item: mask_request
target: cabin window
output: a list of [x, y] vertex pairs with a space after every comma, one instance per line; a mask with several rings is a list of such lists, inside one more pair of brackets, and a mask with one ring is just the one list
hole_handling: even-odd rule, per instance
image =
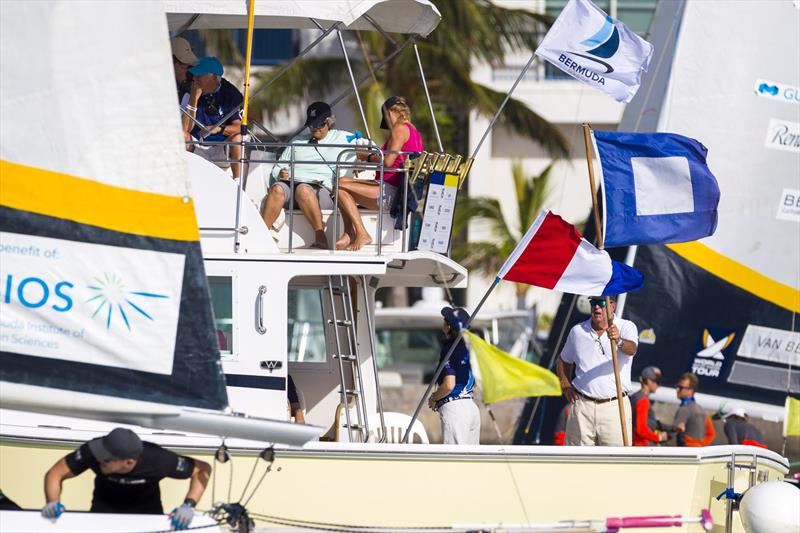
[[232, 277], [226, 276], [209, 276], [208, 280], [214, 316], [216, 334], [222, 356], [231, 356], [233, 352], [233, 300]]
[[325, 334], [323, 304], [323, 292], [321, 288], [290, 288], [288, 294], [288, 345], [287, 350], [289, 362], [308, 363], [325, 363], [327, 354]]

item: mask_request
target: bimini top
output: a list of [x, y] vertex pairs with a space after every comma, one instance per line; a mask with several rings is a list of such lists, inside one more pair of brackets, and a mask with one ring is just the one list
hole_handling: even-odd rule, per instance
[[[258, 0], [255, 4], [254, 28], [275, 28], [310, 29], [317, 28], [312, 19], [325, 28], [339, 22], [343, 24], [343, 29], [360, 30], [377, 30], [375, 25], [388, 32], [426, 36], [435, 29], [441, 19], [440, 11], [428, 0]], [[242, 0], [163, 0], [170, 32], [192, 29], [235, 29], [247, 27], [247, 2]]]

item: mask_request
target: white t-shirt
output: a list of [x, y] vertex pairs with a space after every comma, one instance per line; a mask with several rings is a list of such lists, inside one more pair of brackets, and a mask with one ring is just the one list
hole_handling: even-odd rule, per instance
[[[577, 390], [587, 396], [598, 399], [604, 399], [617, 396], [613, 368], [611, 345], [608, 335], [604, 332], [599, 337], [592, 328], [590, 319], [574, 326], [570, 331], [560, 357], [564, 362], [575, 364], [575, 377], [571, 383]], [[617, 350], [622, 390], [627, 391], [632, 389], [630, 378], [633, 356], [628, 356]], [[638, 345], [638, 331], [633, 322], [615, 316], [614, 323], [619, 330], [621, 339], [633, 342]]]

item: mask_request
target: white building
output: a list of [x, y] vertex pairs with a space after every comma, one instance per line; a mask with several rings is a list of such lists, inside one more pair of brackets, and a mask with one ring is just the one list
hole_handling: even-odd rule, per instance
[[[516, 88], [513, 97], [523, 102], [538, 114], [556, 126], [568, 141], [570, 148], [569, 158], [558, 162], [551, 172], [549, 196], [545, 206], [572, 224], [584, 223], [589, 212], [591, 200], [581, 123], [588, 122], [595, 129], [616, 129], [625, 106], [602, 93], [572, 78], [537, 58], [525, 77]], [[470, 196], [498, 197], [510, 228], [516, 227], [518, 218], [511, 173], [512, 160], [521, 159], [526, 175], [539, 174], [552, 160], [538, 143], [517, 135], [502, 125], [496, 125], [487, 138], [477, 156], [468, 179]], [[508, 54], [504, 65], [496, 68], [485, 64], [473, 65], [472, 79], [497, 91], [507, 92], [530, 57], [530, 50], [515, 50]], [[608, 14], [625, 22], [630, 28], [644, 36], [652, 18], [657, 0], [593, 0]], [[514, 8], [521, 8], [557, 16], [567, 0], [494, 0], [494, 4]], [[540, 313], [554, 313], [561, 294], [541, 288], [531, 288], [526, 296], [528, 305], [537, 304]], [[513, 283], [501, 283], [489, 298], [487, 307], [513, 310], [517, 301]], [[474, 308], [493, 280], [472, 271], [470, 275], [467, 302], [468, 307]], [[483, 117], [473, 113], [470, 122], [469, 151], [474, 151], [490, 121], [490, 117]], [[475, 220], [470, 226], [469, 241], [492, 240], [485, 224]]]

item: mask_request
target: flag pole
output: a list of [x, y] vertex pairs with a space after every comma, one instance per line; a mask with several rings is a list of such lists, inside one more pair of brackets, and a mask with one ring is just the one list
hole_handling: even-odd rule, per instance
[[[592, 159], [592, 146], [590, 136], [590, 127], [588, 123], [583, 123], [583, 129], [592, 203], [596, 230], [598, 249], [604, 250], [604, 240], [603, 229], [600, 223], [600, 219], [597, 198], [597, 192]], [[617, 348], [616, 343], [611, 342], [612, 361], [616, 388], [616, 393], [622, 433], [623, 442], [624, 446], [629, 446], [625, 413], [624, 407], [622, 401], [622, 391]], [[605, 298], [605, 306], [607, 322], [609, 326], [613, 324], [613, 313], [611, 312], [610, 299], [607, 295]]]
[[403, 437], [400, 443], [407, 443], [412, 427], [417, 419], [422, 407], [428, 398], [432, 390], [443, 370], [445, 365], [455, 350], [457, 346], [463, 339], [463, 331], [467, 329], [493, 290], [500, 283], [500, 278], [496, 277], [492, 284], [487, 290], [463, 327], [459, 330], [458, 335], [451, 345], [447, 353], [440, 362], [425, 392], [421, 398], [416, 408]]

